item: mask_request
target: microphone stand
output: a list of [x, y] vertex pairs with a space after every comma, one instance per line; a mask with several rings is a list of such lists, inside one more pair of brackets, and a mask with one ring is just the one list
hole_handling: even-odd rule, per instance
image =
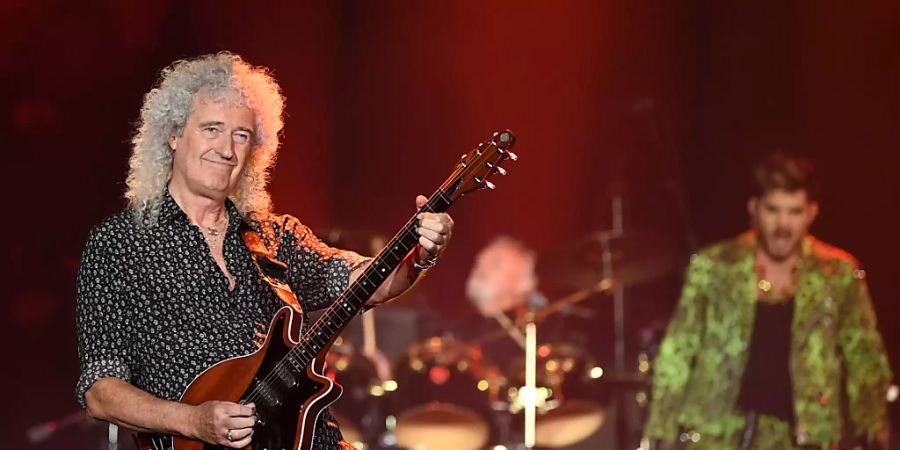
[[[610, 239], [620, 236], [624, 234], [624, 196], [622, 192], [625, 188], [619, 183], [613, 183], [611, 204], [612, 224], [612, 233], [601, 234], [602, 256], [602, 267], [604, 279], [612, 280], [616, 276]], [[615, 283], [613, 293], [614, 370], [619, 376], [626, 372], [625, 354], [626, 347], [625, 324], [625, 293], [623, 284]], [[618, 449], [635, 448], [626, 442], [628, 435], [628, 428], [624, 394], [614, 389], [612, 399], [615, 410], [615, 439]]]

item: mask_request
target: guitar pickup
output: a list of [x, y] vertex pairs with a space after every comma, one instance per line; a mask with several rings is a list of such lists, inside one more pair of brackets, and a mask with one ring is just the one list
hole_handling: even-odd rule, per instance
[[275, 389], [266, 382], [257, 380], [256, 379], [254, 387], [268, 407], [279, 407], [282, 403], [280, 397]]
[[297, 386], [298, 382], [294, 375], [290, 373], [290, 370], [285, 367], [276, 370], [277, 375], [286, 388], [291, 388]]

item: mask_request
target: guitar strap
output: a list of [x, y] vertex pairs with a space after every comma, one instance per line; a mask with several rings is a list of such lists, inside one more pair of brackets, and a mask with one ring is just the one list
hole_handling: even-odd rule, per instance
[[286, 282], [288, 266], [276, 258], [277, 244], [272, 248], [266, 245], [259, 233], [244, 221], [241, 226], [240, 233], [263, 280], [269, 284], [277, 296], [297, 313], [303, 313], [301, 305], [289, 286]]

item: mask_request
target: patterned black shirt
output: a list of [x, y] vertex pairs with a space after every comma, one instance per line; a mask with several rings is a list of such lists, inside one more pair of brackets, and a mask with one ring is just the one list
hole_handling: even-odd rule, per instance
[[[234, 204], [227, 200], [229, 223], [223, 244], [225, 263], [237, 282], [233, 290], [212, 255], [200, 229], [192, 223], [167, 191], [162, 202], [158, 223], [151, 227], [138, 227], [129, 210], [109, 217], [91, 230], [82, 258], [78, 276], [76, 318], [81, 373], [76, 389], [77, 402], [84, 409], [84, 393], [102, 377], [118, 377], [162, 399], [178, 400], [190, 382], [205, 369], [222, 360], [251, 353], [262, 340], [273, 316], [284, 304], [261, 278], [239, 231], [243, 219]], [[277, 245], [277, 259], [288, 265], [286, 279], [305, 311], [321, 309], [330, 305], [348, 285], [350, 272], [367, 260], [355, 253], [331, 248], [322, 243], [308, 228], [291, 216], [270, 216], [261, 220], [248, 223], [262, 235], [267, 247]], [[329, 414], [324, 414], [316, 433], [316, 448], [335, 448], [341, 437]]]

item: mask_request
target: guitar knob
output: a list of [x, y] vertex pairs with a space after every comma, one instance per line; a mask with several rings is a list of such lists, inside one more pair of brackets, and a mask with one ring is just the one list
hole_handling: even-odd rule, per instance
[[485, 181], [485, 185], [488, 189], [492, 189], [492, 190], [496, 188], [495, 184], [489, 181]]
[[504, 176], [508, 173], [507, 172], [503, 167], [499, 166], [497, 166], [497, 170], [499, 174]]
[[508, 154], [510, 159], [514, 161], [517, 161], [518, 158], [516, 154], [510, 151], [507, 151]]

